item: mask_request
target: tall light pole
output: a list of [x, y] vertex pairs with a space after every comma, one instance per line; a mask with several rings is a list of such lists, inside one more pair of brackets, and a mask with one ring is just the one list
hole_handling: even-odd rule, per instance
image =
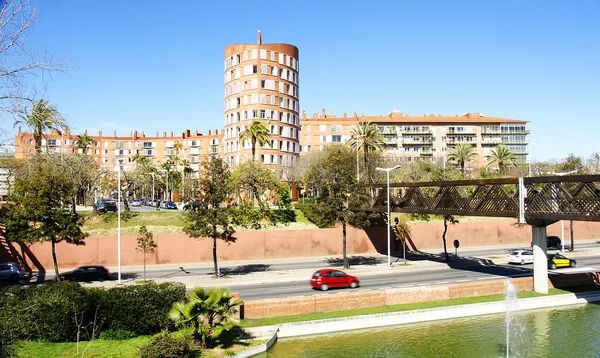
[[391, 252], [390, 235], [391, 225], [390, 202], [390, 172], [400, 167], [400, 165], [396, 165], [396, 166], [388, 168], [381, 168], [377, 167], [376, 170], [385, 171], [387, 176], [387, 233], [387, 246], [388, 266], [392, 265], [391, 264]]
[[120, 166], [121, 166], [120, 160], [117, 160], [116, 170], [118, 178], [118, 194], [117, 198], [118, 202], [117, 206], [118, 216], [118, 259], [117, 257], [118, 263], [118, 284], [122, 283], [121, 282], [121, 180], [120, 178], [121, 174], [121, 170]]

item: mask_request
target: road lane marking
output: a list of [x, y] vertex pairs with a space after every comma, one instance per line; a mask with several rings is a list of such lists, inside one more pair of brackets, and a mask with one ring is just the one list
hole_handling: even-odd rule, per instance
[[434, 283], [436, 284], [447, 284], [450, 282], [448, 281], [441, 281], [439, 282]]
[[459, 280], [454, 281], [457, 282], [467, 282], [471, 280], [466, 279], [461, 279]]

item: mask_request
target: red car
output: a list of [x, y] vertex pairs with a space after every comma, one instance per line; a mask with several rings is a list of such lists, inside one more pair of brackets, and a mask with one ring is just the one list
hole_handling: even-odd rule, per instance
[[339, 270], [333, 269], [321, 269], [314, 273], [311, 279], [311, 284], [312, 288], [317, 289], [324, 291], [328, 290], [330, 288], [346, 287], [355, 288], [359, 286], [359, 280], [354, 276], [349, 275]]

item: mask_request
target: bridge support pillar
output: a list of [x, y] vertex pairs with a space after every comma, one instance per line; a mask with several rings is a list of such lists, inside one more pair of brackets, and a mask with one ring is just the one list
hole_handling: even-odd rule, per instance
[[547, 251], [547, 247], [546, 234], [547, 236], [546, 226], [532, 226], [532, 236], [534, 265], [533, 269], [534, 291], [540, 293], [548, 293], [548, 274]]

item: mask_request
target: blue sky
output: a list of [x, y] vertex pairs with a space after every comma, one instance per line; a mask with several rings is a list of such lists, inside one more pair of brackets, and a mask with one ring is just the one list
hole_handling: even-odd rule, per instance
[[[132, 129], [152, 134], [165, 131], [179, 134], [186, 129], [205, 131], [223, 127], [223, 52], [227, 45], [237, 43], [255, 43], [257, 30], [261, 30], [264, 43], [290, 43], [300, 48], [300, 105], [305, 112], [351, 113], [355, 110], [364, 115], [386, 114], [395, 109], [414, 115], [429, 113], [448, 115], [477, 112], [492, 116], [530, 120], [531, 139], [538, 144], [531, 148], [535, 160], [565, 157], [570, 153], [586, 157], [600, 149], [600, 98], [600, 0], [496, 0], [294, 1], [151, 1], [61, 1], [39, 0], [40, 17], [34, 32], [27, 38], [30, 45], [42, 47], [70, 62], [73, 68], [66, 74], [57, 74], [36, 86], [47, 86], [45, 96], [63, 112], [75, 132], [103, 130], [105, 134], [127, 135]], [[6, 118], [3, 125], [12, 129], [12, 120]]]

